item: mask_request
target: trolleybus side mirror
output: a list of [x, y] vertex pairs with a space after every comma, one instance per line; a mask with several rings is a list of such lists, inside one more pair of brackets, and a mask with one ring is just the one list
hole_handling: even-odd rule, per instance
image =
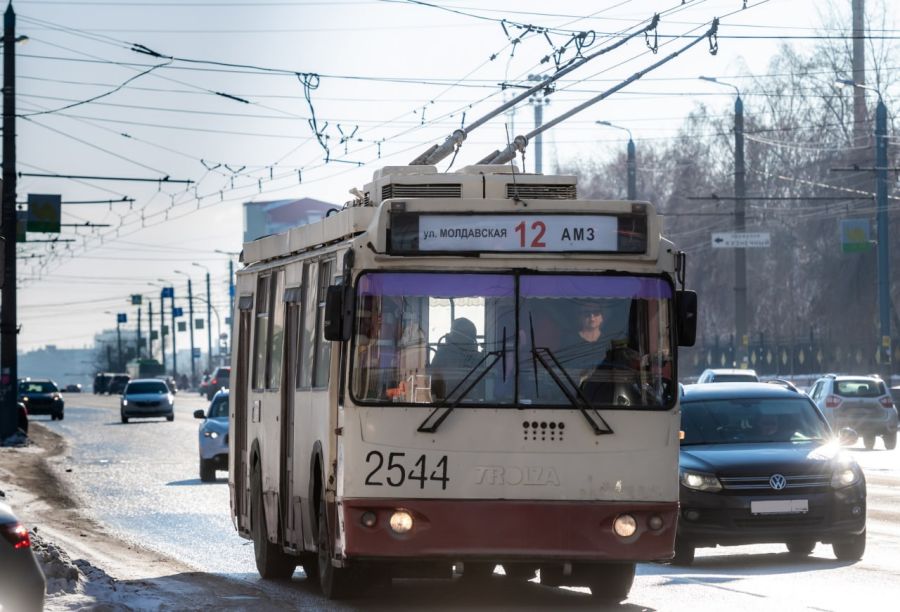
[[676, 305], [677, 329], [678, 346], [692, 346], [695, 344], [697, 323], [697, 294], [693, 291], [682, 290], [676, 292], [675, 307]]
[[331, 285], [327, 289], [325, 308], [324, 331], [325, 339], [331, 341], [344, 341], [349, 340], [353, 313], [353, 298], [352, 285]]

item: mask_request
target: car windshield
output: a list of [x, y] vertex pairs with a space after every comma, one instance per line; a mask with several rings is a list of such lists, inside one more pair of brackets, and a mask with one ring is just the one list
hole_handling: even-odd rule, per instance
[[830, 438], [830, 431], [811, 403], [802, 398], [721, 398], [697, 401], [686, 399], [682, 402], [682, 429], [684, 433], [682, 445], [778, 442], [797, 442], [822, 441]]
[[351, 390], [355, 398], [364, 402], [422, 403], [440, 405], [486, 405], [668, 407], [673, 403], [670, 308], [673, 287], [662, 278], [629, 276], [430, 273], [368, 273], [358, 282]]
[[20, 393], [51, 393], [59, 391], [57, 387], [53, 382], [26, 382], [24, 383], [20, 383], [19, 389]]
[[883, 383], [880, 381], [869, 379], [854, 379], [852, 380], [839, 380], [835, 381], [834, 388], [835, 394], [847, 398], [874, 398], [886, 394]]
[[135, 382], [128, 385], [126, 392], [127, 395], [132, 394], [163, 394], [168, 393], [168, 389], [164, 382]]
[[208, 418], [228, 417], [229, 409], [229, 397], [227, 396], [220, 396], [214, 399], [209, 408]]

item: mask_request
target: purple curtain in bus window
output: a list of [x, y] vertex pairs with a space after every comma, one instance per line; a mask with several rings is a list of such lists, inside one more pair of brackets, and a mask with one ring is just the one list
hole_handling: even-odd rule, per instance
[[443, 297], [512, 297], [514, 290], [514, 278], [508, 275], [458, 273], [454, 274], [436, 273], [371, 273], [360, 277], [358, 292], [360, 296], [373, 295], [393, 295]]
[[593, 276], [525, 275], [520, 278], [520, 296], [525, 297], [581, 297], [614, 298], [667, 299], [672, 298], [672, 286], [662, 278], [622, 276]]

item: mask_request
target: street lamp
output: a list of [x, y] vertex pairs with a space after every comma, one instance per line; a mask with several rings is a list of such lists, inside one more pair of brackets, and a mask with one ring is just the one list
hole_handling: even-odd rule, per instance
[[[745, 231], [745, 195], [744, 138], [744, 127], [743, 104], [739, 88], [731, 83], [721, 81], [714, 77], [699, 76], [699, 79], [712, 83], [732, 88], [736, 91], [734, 110], [734, 129], [735, 141], [734, 164], [735, 168], [734, 177], [734, 193], [735, 199], [734, 222], [735, 232], [741, 233]], [[736, 247], [735, 254], [735, 328], [738, 344], [736, 357], [740, 367], [747, 367], [748, 363], [747, 349], [749, 344], [749, 338], [747, 334], [747, 298], [746, 275], [746, 256], [745, 249], [741, 247]]]
[[890, 381], [890, 368], [892, 353], [890, 327], [890, 297], [889, 274], [890, 256], [889, 227], [887, 187], [887, 108], [879, 89], [842, 78], [835, 84], [848, 86], [875, 92], [878, 97], [874, 137], [875, 157], [875, 184], [877, 235], [877, 262], [878, 280], [877, 284], [881, 340], [879, 348], [880, 361], [886, 375], [886, 380]]
[[207, 304], [207, 321], [208, 349], [208, 362], [207, 371], [212, 373], [212, 345], [211, 322], [211, 298], [210, 275], [210, 270], [205, 266], [196, 262], [192, 262], [192, 266], [199, 267], [206, 271], [206, 292], [207, 296], [206, 300]]
[[635, 146], [630, 128], [613, 124], [608, 121], [597, 120], [596, 124], [627, 131], [629, 139], [627, 145], [627, 199], [633, 201], [637, 199], [636, 192], [636, 169]]
[[122, 350], [120, 326], [124, 313], [115, 313], [111, 311], [104, 311], [104, 314], [113, 315], [116, 317], [117, 348], [117, 359], [116, 370], [121, 373], [123, 368], [122, 361]]
[[193, 332], [194, 322], [193, 305], [192, 284], [190, 276], [188, 273], [178, 270], [174, 270], [175, 273], [183, 275], [188, 278], [187, 285], [188, 289], [189, 315], [188, 328], [190, 345], [191, 367], [191, 386], [195, 385], [197, 380], [196, 373], [194, 350], [194, 341]]

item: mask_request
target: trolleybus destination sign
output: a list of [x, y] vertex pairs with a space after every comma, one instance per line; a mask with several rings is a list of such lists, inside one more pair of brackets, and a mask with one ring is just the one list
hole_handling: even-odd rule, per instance
[[646, 218], [639, 215], [626, 215], [480, 214], [459, 215], [453, 214], [410, 214], [394, 215], [391, 240], [393, 252], [615, 252], [643, 253], [646, 247]]

